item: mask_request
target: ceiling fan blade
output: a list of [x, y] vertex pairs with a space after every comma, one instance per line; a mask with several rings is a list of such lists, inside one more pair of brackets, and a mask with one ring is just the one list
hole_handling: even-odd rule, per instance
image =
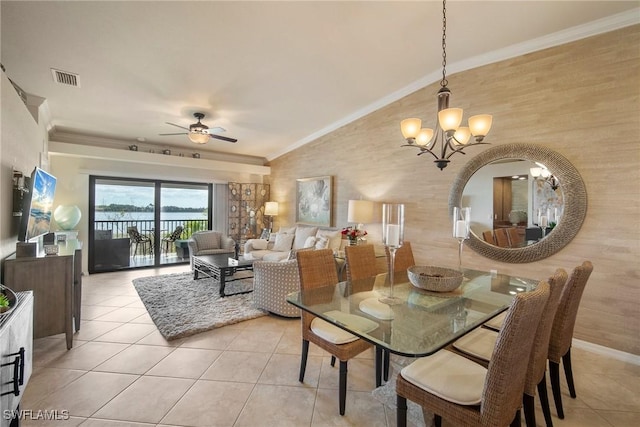
[[164, 122], [167, 124], [178, 127], [182, 129], [189, 130], [189, 128], [183, 126], [168, 122]]
[[183, 132], [179, 133], [165, 133], [159, 134], [160, 136], [177, 135], [185, 135], [189, 133], [187, 132]]
[[221, 127], [211, 127], [213, 128], [209, 128], [205, 131], [210, 134], [216, 133], [219, 133], [226, 132], [226, 129], [225, 129]]
[[237, 139], [226, 137], [218, 135], [210, 134], [211, 139], [212, 138], [219, 139], [225, 141], [234, 143], [237, 142]]

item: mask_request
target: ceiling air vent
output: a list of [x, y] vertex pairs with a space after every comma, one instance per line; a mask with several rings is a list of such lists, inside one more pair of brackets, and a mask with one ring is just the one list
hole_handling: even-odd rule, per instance
[[51, 71], [55, 82], [61, 84], [77, 87], [80, 87], [79, 75], [72, 73], [54, 69], [52, 67]]

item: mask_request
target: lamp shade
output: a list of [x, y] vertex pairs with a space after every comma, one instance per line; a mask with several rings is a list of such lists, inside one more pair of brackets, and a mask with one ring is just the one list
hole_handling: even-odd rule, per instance
[[272, 202], [266, 202], [265, 204], [265, 208], [264, 215], [269, 216], [277, 216], [278, 214], [278, 202], [274, 202], [270, 201]]
[[350, 223], [364, 224], [371, 223], [373, 219], [374, 207], [374, 203], [370, 201], [362, 200], [349, 200], [348, 205], [348, 217], [347, 221]]
[[405, 139], [415, 138], [421, 130], [421, 120], [416, 118], [411, 118], [401, 121], [401, 131]]

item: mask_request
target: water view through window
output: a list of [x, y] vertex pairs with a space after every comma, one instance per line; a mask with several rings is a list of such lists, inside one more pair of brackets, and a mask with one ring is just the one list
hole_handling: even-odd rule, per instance
[[210, 213], [210, 186], [206, 184], [179, 183], [150, 180], [139, 180], [91, 177], [91, 186], [90, 203], [93, 237], [90, 237], [90, 272], [111, 271], [126, 268], [152, 266], [188, 262], [188, 252], [186, 241], [194, 232], [209, 229]]

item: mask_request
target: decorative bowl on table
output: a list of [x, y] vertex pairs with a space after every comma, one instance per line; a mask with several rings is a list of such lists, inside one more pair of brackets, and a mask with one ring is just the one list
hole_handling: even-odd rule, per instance
[[461, 286], [463, 279], [463, 273], [457, 270], [442, 267], [432, 266], [416, 266], [408, 267], [407, 271], [409, 280], [415, 287], [426, 290], [436, 292], [450, 292]]

